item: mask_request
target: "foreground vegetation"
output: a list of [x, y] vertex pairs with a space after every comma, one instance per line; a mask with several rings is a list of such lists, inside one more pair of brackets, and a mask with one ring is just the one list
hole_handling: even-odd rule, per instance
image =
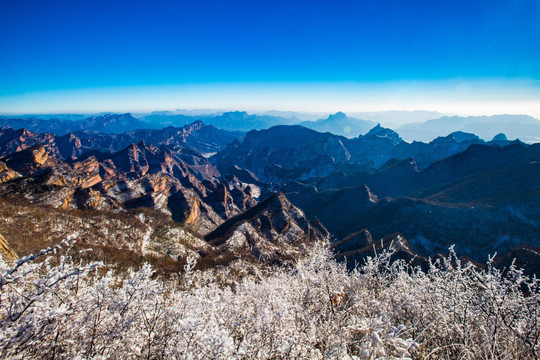
[[20, 260], [14, 265], [0, 263], [0, 358], [19, 358], [121, 359], [128, 358], [165, 359], [248, 358], [316, 358], [483, 359], [538, 359], [540, 352], [540, 300], [538, 280], [526, 277], [520, 270], [513, 267], [502, 272], [489, 266], [487, 271], [460, 262], [452, 252], [446, 260], [432, 264], [426, 272], [400, 261], [390, 262], [390, 252], [375, 255], [353, 271], [348, 271], [344, 264], [337, 263], [326, 246], [318, 244], [292, 268], [277, 268], [231, 281], [227, 268], [194, 272], [195, 259], [188, 258], [182, 272], [171, 278], [154, 277], [150, 265], [121, 273], [105, 272], [100, 264], [75, 263], [71, 255], [74, 238], [68, 238], [57, 246]]

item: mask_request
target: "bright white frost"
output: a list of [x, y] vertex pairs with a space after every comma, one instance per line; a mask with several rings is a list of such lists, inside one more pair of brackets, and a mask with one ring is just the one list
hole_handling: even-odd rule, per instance
[[[269, 274], [242, 278], [231, 287], [222, 284], [219, 279], [227, 278], [227, 268], [202, 273], [194, 271], [195, 259], [188, 257], [183, 273], [175, 280], [154, 279], [152, 270], [148, 265], [126, 274], [98, 273], [95, 264], [85, 266], [74, 262], [66, 255], [58, 256], [53, 253], [70, 244], [73, 239], [67, 239], [56, 247], [44, 250], [39, 255], [26, 257], [11, 267], [2, 262], [0, 273], [0, 357], [20, 359], [37, 358], [117, 359], [130, 358], [202, 359], [215, 358], [270, 358], [345, 359], [349, 358], [422, 359], [458, 358], [471, 359], [492, 359], [539, 358], [540, 306], [537, 279], [529, 279], [519, 270], [512, 267], [504, 275], [496, 269], [481, 271], [459, 262], [454, 255], [426, 271], [411, 268], [402, 262], [390, 262], [390, 253], [384, 253], [368, 259], [363, 266], [352, 272], [335, 262], [326, 246], [318, 245], [291, 269], [275, 269]], [[45, 262], [36, 262], [37, 257], [46, 257]]]

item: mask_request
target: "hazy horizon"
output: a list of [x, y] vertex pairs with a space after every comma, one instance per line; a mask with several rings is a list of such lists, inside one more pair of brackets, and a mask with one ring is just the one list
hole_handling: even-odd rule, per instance
[[178, 108], [199, 109], [213, 108], [259, 112], [272, 110], [333, 113], [340, 111], [347, 113], [398, 110], [424, 110], [461, 115], [526, 114], [540, 119], [540, 3], [532, 0], [507, 0], [495, 2], [405, 2], [387, 0], [372, 2], [345, 1], [337, 3], [318, 1], [240, 1], [228, 2], [210, 1], [188, 2], [165, 1], [149, 5], [143, 1], [127, 1], [76, 3], [62, 0], [44, 3], [23, 0], [0, 3], [0, 47], [5, 55], [0, 58], [0, 113], [147, 112]]
[[0, 96], [0, 113], [11, 114], [82, 113], [121, 112], [140, 113], [158, 111], [173, 111], [180, 108], [191, 110], [204, 109], [226, 111], [246, 111], [250, 113], [273, 111], [333, 114], [339, 111], [347, 113], [392, 111], [431, 111], [462, 116], [475, 116], [503, 114], [524, 114], [540, 119], [540, 88], [530, 81], [475, 81], [442, 81], [402, 82], [378, 84], [362, 84], [358, 83], [338, 84], [334, 83], [290, 84], [218, 84], [97, 89], [63, 90], [4, 96]]

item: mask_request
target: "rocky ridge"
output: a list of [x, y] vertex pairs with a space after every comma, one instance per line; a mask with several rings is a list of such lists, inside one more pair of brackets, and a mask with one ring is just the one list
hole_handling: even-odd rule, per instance
[[314, 242], [322, 242], [330, 240], [330, 233], [316, 220], [308, 221], [302, 211], [290, 203], [283, 193], [278, 192], [258, 204], [247, 211], [226, 221], [210, 233], [205, 236], [205, 240], [216, 247], [224, 247], [236, 253], [248, 253], [263, 261], [285, 261], [284, 255], [287, 254], [287, 260], [292, 261], [301, 253], [303, 247]]
[[3, 236], [0, 233], [0, 257], [3, 261], [8, 262], [12, 262], [18, 259], [17, 255], [13, 249]]
[[106, 153], [114, 153], [124, 149], [132, 143], [136, 144], [142, 141], [155, 146], [166, 146], [173, 150], [187, 149], [203, 155], [212, 154], [225, 148], [228, 143], [242, 138], [241, 134], [228, 132], [198, 122], [178, 128], [169, 127], [164, 129], [143, 129], [114, 134], [83, 130], [63, 135], [56, 135], [52, 133], [35, 133], [23, 128], [15, 130], [11, 128], [0, 130], [0, 156], [10, 154], [37, 145], [43, 145], [49, 153], [54, 154], [57, 158], [67, 161], [73, 161], [89, 151], [94, 150]]

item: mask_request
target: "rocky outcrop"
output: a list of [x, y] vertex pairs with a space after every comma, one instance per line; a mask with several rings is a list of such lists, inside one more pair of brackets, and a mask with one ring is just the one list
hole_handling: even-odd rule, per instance
[[21, 176], [20, 174], [8, 168], [6, 164], [4, 162], [0, 161], [0, 184]]
[[77, 174], [79, 174], [79, 180], [76, 186], [79, 186], [84, 189], [91, 187], [101, 182], [102, 179], [99, 173], [100, 165], [95, 157], [91, 157], [84, 160], [73, 164], [73, 171]]
[[14, 261], [18, 259], [18, 256], [3, 236], [0, 233], [0, 257], [5, 261], [9, 263]]
[[52, 165], [56, 159], [50, 157], [44, 145], [37, 145], [14, 153], [10, 155], [0, 158], [6, 165], [8, 167], [23, 174], [30, 174], [33, 172], [46, 166]]
[[317, 221], [308, 221], [302, 211], [290, 203], [283, 193], [278, 192], [258, 204], [249, 210], [228, 220], [204, 238], [212, 245], [229, 252], [240, 254], [244, 253], [249, 254], [263, 261], [290, 260], [303, 251], [305, 245], [318, 241], [328, 241], [330, 233]]

